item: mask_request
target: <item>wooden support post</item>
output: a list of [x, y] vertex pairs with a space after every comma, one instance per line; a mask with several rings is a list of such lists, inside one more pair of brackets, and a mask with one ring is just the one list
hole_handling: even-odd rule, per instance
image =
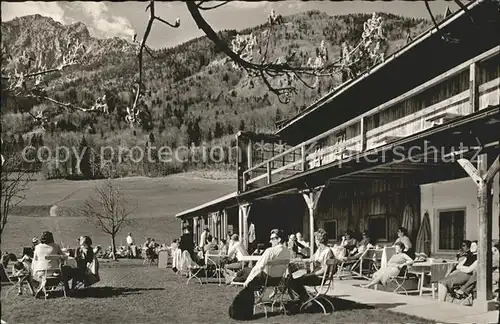
[[470, 109], [471, 113], [477, 112], [479, 110], [478, 89], [478, 63], [475, 62], [470, 65], [469, 76], [469, 85], [470, 95], [469, 99], [470, 105]]
[[242, 209], [240, 208], [238, 208], [238, 231], [239, 241], [242, 242], [243, 232], [243, 218]]
[[478, 256], [477, 279], [476, 290], [477, 288], [477, 297], [474, 305], [483, 311], [487, 311], [495, 306], [492, 300], [492, 249], [491, 245], [492, 237], [492, 203], [493, 199], [491, 187], [494, 177], [500, 168], [499, 156], [498, 155], [488, 170], [487, 163], [487, 155], [483, 154], [478, 157], [478, 168], [476, 169], [471, 162], [465, 159], [459, 159], [458, 162], [462, 167], [475, 182], [478, 188], [477, 194], [478, 204], [477, 208], [478, 210]]
[[[247, 148], [247, 170], [253, 167], [253, 143], [251, 139], [248, 139]], [[246, 184], [246, 179], [247, 178], [243, 177], [244, 185], [243, 185], [245, 188]], [[249, 174], [250, 176], [252, 175], [250, 174]]]
[[306, 169], [306, 148], [304, 144], [302, 144], [301, 147], [301, 170], [303, 173]]
[[193, 222], [193, 227], [192, 231], [195, 245], [196, 246], [199, 244], [198, 239], [199, 239], [198, 230], [198, 217], [194, 217]]
[[361, 151], [365, 151], [366, 147], [366, 132], [365, 121], [365, 117], [362, 117], [360, 121], [360, 128], [361, 142], [360, 149]]
[[266, 166], [267, 178], [267, 184], [270, 184], [272, 181], [272, 175], [271, 171], [272, 171], [271, 167], [270, 162], [267, 162]]
[[[324, 187], [322, 186], [308, 191], [303, 193], [303, 196], [309, 211], [309, 229], [310, 251], [311, 258], [315, 250], [314, 245], [315, 244], [314, 239], [314, 224], [315, 214], [317, 211], [318, 202]], [[312, 271], [313, 265], [311, 262], [311, 269]]]
[[244, 246], [247, 251], [248, 251], [248, 218], [251, 206], [250, 204], [242, 204], [244, 205], [239, 205], [240, 225], [240, 241]]
[[226, 239], [228, 228], [227, 214], [227, 210], [225, 209], [224, 208], [222, 215], [221, 221], [222, 227], [222, 233], [220, 239]]

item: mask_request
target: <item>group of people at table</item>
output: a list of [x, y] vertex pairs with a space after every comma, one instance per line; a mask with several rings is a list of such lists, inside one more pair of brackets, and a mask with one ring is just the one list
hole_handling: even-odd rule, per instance
[[[289, 260], [304, 258], [309, 256], [309, 244], [303, 240], [300, 233], [290, 235], [287, 242], [281, 230], [271, 230], [270, 239], [271, 247], [264, 250], [261, 244], [257, 245], [252, 255], [260, 255], [254, 267], [242, 267], [242, 259], [250, 255], [235, 233], [228, 241], [222, 239], [219, 245], [206, 228], [202, 233], [199, 246], [195, 249], [192, 235], [187, 227], [180, 240], [174, 240], [173, 248], [182, 250], [192, 264], [202, 264], [206, 253], [223, 255], [222, 261], [226, 283], [235, 282], [241, 282], [246, 287], [258, 287], [266, 277], [273, 277], [274, 273], [267, 273], [268, 269], [267, 264], [274, 260]], [[362, 239], [358, 241], [354, 238], [350, 230], [345, 233], [340, 244], [333, 247], [328, 246], [328, 233], [323, 229], [319, 229], [314, 235], [315, 252], [308, 261], [314, 264], [313, 270], [294, 277], [289, 286], [305, 301], [308, 297], [304, 287], [319, 285], [327, 268], [326, 260], [333, 259], [336, 271], [345, 260], [357, 260], [368, 249], [376, 249], [377, 247], [371, 244], [370, 239], [366, 232], [362, 233]], [[468, 296], [473, 290], [477, 281], [476, 269], [477, 265], [477, 241], [472, 242], [465, 240], [452, 269], [443, 279], [438, 282], [438, 300], [444, 301], [448, 293], [460, 297]], [[387, 262], [386, 266], [382, 267], [372, 274], [371, 281], [362, 287], [369, 288], [379, 284], [386, 285], [390, 278], [400, 275], [404, 269], [410, 267], [415, 263], [426, 256], [421, 254], [417, 256], [406, 228], [400, 227], [397, 232], [398, 237], [393, 245], [395, 253]], [[493, 245], [493, 266], [494, 270], [498, 269], [498, 241]], [[273, 267], [278, 274], [284, 272], [278, 267]]]
[[[53, 234], [48, 231], [44, 231], [40, 238], [34, 237], [32, 240], [32, 249], [24, 249], [23, 255], [19, 260], [13, 253], [7, 253], [2, 255], [2, 266], [7, 269], [9, 262], [13, 261], [11, 278], [15, 278], [19, 281], [18, 290], [18, 295], [22, 294], [24, 282], [28, 284], [33, 292], [33, 286], [38, 291], [42, 282], [50, 269], [51, 275], [59, 275], [65, 287], [66, 292], [70, 292], [69, 281], [72, 280], [72, 291], [76, 288], [77, 283], [80, 282], [86, 287], [100, 280], [98, 270], [98, 264], [92, 244], [91, 238], [87, 236], [82, 236], [78, 238], [78, 247], [71, 253], [62, 249], [54, 240]], [[56, 269], [60, 269], [60, 273], [57, 273]]]
[[[185, 228], [185, 232], [180, 240], [174, 240], [173, 248], [182, 250], [182, 255], [192, 259], [187, 262], [197, 266], [203, 262], [203, 255], [208, 252], [217, 253], [222, 256], [221, 262], [224, 266], [224, 272], [227, 283], [234, 282], [241, 282], [246, 287], [253, 290], [258, 290], [266, 280], [279, 280], [288, 268], [287, 262], [271, 267], [266, 266], [272, 261], [280, 260], [289, 261], [293, 259], [308, 256], [309, 244], [304, 242], [300, 234], [289, 237], [288, 244], [282, 231], [278, 229], [271, 230], [269, 239], [271, 246], [265, 250], [258, 244], [252, 254], [260, 257], [253, 267], [246, 266], [242, 267], [244, 257], [250, 255], [240, 241], [237, 234], [232, 235], [228, 244], [224, 240], [217, 246], [208, 229], [203, 230], [206, 234], [202, 235], [200, 244], [196, 253], [192, 240], [192, 236], [188, 228]], [[325, 230], [319, 229], [314, 235], [314, 239], [317, 249], [310, 260], [314, 265], [312, 272], [303, 275], [292, 280], [288, 286], [299, 296], [301, 301], [307, 301], [309, 297], [304, 287], [320, 285], [323, 275], [327, 269], [326, 260], [334, 258], [332, 249], [327, 245], [328, 235]], [[172, 268], [176, 272], [180, 269]], [[313, 304], [304, 307], [311, 307]]]

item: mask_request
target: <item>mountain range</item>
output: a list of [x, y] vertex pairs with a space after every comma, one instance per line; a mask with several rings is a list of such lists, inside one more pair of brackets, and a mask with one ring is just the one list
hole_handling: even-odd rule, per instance
[[[2, 45], [13, 58], [28, 52], [37, 67], [57, 65], [63, 53], [75, 43], [81, 43], [80, 64], [51, 75], [47, 79], [49, 93], [54, 99], [86, 107], [105, 94], [110, 108], [110, 115], [69, 110], [56, 115], [53, 124], [43, 129], [37, 128], [30, 115], [19, 113], [28, 109], [33, 113], [52, 108], [47, 102], [31, 107], [24, 107], [2, 100], [2, 138], [12, 143], [30, 140], [35, 130], [38, 137], [42, 136], [44, 144], [53, 146], [77, 142], [85, 135], [87, 143], [97, 149], [102, 145], [124, 143], [131, 145], [144, 144], [153, 138], [156, 143], [174, 146], [191, 143], [230, 141], [238, 130], [269, 132], [274, 130], [276, 121], [293, 115], [324, 95], [340, 82], [340, 77], [322, 78], [318, 87], [312, 89], [301, 85], [289, 104], [281, 104], [259, 79], [252, 79], [232, 65], [221, 51], [207, 37], [199, 37], [174, 47], [154, 51], [154, 58], [145, 54], [143, 77], [147, 91], [145, 101], [150, 122], [132, 130], [125, 121], [126, 107], [132, 104], [134, 97], [134, 79], [138, 78], [137, 45], [121, 38], [99, 39], [93, 38], [83, 23], [64, 25], [47, 17], [32, 15], [18, 18], [1, 24]], [[261, 47], [268, 32], [274, 33], [269, 45], [271, 57], [278, 57], [295, 51], [304, 62], [310, 57], [314, 57], [318, 46], [324, 39], [331, 59], [339, 56], [342, 41], [355, 44], [363, 32], [363, 25], [371, 15], [361, 14], [330, 16], [317, 10], [283, 17], [285, 22], [269, 30], [268, 24], [252, 27], [241, 31], [229, 30], [222, 31], [218, 34], [229, 43], [236, 34], [254, 33]], [[386, 57], [432, 25], [430, 21], [381, 13], [387, 45]]]

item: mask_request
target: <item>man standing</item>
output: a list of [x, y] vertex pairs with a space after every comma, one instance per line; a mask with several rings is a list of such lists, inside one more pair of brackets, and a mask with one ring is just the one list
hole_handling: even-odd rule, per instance
[[248, 243], [249, 243], [248, 247], [249, 253], [253, 253], [256, 248], [256, 239], [255, 226], [253, 222], [250, 222], [249, 228], [248, 231]]
[[134, 244], [134, 240], [131, 233], [128, 233], [128, 236], [126, 237], [127, 249], [128, 257], [134, 257], [135, 259], [135, 254], [133, 249], [132, 247]]

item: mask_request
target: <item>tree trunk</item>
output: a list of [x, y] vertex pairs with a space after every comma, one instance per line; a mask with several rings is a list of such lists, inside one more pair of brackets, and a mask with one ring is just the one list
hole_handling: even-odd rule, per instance
[[116, 254], [116, 250], [115, 235], [112, 234], [111, 237], [112, 256], [113, 260], [117, 260]]

